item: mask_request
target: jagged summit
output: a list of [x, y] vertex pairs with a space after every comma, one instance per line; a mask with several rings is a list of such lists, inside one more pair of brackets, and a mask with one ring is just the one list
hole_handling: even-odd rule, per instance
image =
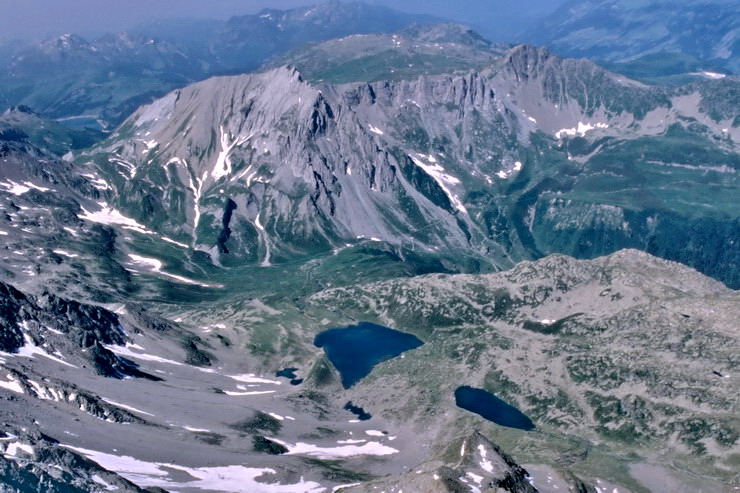
[[50, 50], [69, 51], [84, 49], [90, 49], [90, 43], [79, 35], [68, 33], [59, 36], [53, 37], [46, 40], [41, 44], [42, 49]]

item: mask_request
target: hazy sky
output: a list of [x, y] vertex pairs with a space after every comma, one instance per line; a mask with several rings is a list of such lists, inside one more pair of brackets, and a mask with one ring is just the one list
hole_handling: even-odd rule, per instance
[[[321, 0], [0, 0], [0, 39], [47, 37], [67, 32], [90, 36], [108, 32], [122, 31], [151, 19], [176, 17], [225, 19], [234, 15], [254, 13], [265, 7], [286, 8], [321, 3]], [[506, 27], [505, 17], [517, 16], [521, 19], [531, 12], [553, 9], [565, 0], [461, 0], [367, 0], [367, 3], [379, 3], [404, 11], [423, 12], [469, 23], [476, 23], [484, 27], [491, 25]]]

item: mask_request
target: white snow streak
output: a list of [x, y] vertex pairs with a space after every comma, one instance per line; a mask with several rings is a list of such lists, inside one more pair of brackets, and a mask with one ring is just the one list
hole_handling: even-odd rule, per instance
[[184, 429], [191, 432], [198, 433], [210, 433], [210, 430], [206, 429], [197, 428], [188, 426], [183, 426]]
[[134, 263], [145, 265], [149, 267], [154, 272], [163, 276], [171, 278], [183, 284], [196, 285], [211, 288], [220, 288], [224, 285], [211, 284], [203, 283], [181, 276], [165, 272], [161, 270], [163, 264], [160, 260], [152, 258], [148, 258], [133, 254], [128, 254]]
[[131, 406], [116, 402], [107, 398], [102, 398], [102, 400], [110, 404], [115, 406], [129, 411], [146, 415], [151, 416], [155, 415]]
[[75, 258], [79, 257], [79, 255], [68, 252], [64, 250], [58, 249], [53, 250], [53, 254], [54, 253], [65, 256], [71, 258]]
[[119, 211], [110, 207], [104, 202], [99, 203], [103, 209], [93, 212], [88, 211], [84, 208], [82, 208], [84, 214], [78, 216], [82, 219], [97, 223], [109, 225], [116, 225], [131, 229], [146, 234], [155, 234], [132, 218], [125, 216]]
[[231, 396], [243, 396], [260, 395], [273, 393], [277, 392], [274, 390], [271, 390], [267, 391], [248, 391], [242, 392], [228, 391], [224, 391], [225, 394]]
[[383, 456], [397, 453], [400, 451], [376, 442], [368, 442], [361, 446], [353, 445], [348, 445], [337, 447], [321, 447], [316, 445], [300, 442], [294, 444], [290, 444], [270, 437], [269, 439], [284, 446], [289, 450], [285, 455], [305, 455], [317, 457], [324, 460], [363, 455]]
[[[467, 210], [457, 196], [452, 193], [447, 185], [456, 185], [460, 183], [459, 179], [446, 173], [443, 167], [436, 163], [436, 159], [432, 156], [426, 156], [420, 153], [417, 157], [410, 155], [414, 163], [426, 172], [429, 176], [433, 178], [446, 194], [455, 208], [462, 212], [467, 213]], [[428, 160], [430, 164], [423, 162], [422, 159]]]
[[232, 163], [230, 157], [230, 155], [234, 148], [242, 145], [250, 139], [251, 139], [252, 135], [246, 136], [238, 136], [232, 142], [230, 132], [224, 132], [223, 126], [220, 127], [221, 138], [220, 136], [221, 150], [211, 174], [214, 180], [217, 180], [232, 173]]
[[138, 353], [131, 350], [130, 347], [137, 347], [128, 343], [126, 346], [104, 345], [105, 348], [120, 356], [142, 360], [174, 365], [177, 366], [182, 366], [182, 363], [157, 356], [144, 353]]
[[226, 375], [230, 378], [240, 382], [249, 383], [264, 383], [268, 384], [281, 385], [282, 382], [274, 380], [265, 379], [263, 378], [257, 377], [253, 374], [247, 374], [243, 375]]

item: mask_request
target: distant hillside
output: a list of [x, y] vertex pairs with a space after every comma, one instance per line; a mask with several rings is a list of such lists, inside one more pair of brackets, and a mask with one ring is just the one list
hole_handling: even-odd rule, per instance
[[688, 0], [680, 3], [664, 1], [632, 0], [571, 0], [526, 33], [527, 41], [548, 46], [562, 55], [609, 61], [630, 61], [645, 55], [664, 52], [691, 55], [705, 62], [711, 62], [735, 73], [740, 72], [740, 16], [738, 12], [738, 2], [734, 0]]

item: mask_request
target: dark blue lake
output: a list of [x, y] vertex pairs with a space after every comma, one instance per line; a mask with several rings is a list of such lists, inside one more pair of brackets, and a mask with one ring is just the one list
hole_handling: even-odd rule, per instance
[[298, 368], [286, 368], [276, 372], [275, 375], [277, 377], [281, 377], [289, 379], [291, 385], [300, 385], [303, 381], [303, 379], [298, 379], [295, 372], [298, 371]]
[[486, 419], [502, 426], [526, 430], [531, 430], [535, 428], [534, 424], [527, 416], [517, 409], [494, 395], [484, 390], [474, 388], [467, 386], [463, 386], [458, 388], [455, 392], [456, 405], [461, 408], [475, 413], [480, 415]]
[[369, 374], [375, 365], [396, 357], [407, 351], [423, 345], [422, 341], [413, 335], [371, 323], [363, 322], [357, 325], [327, 330], [317, 335], [313, 343], [318, 347], [323, 348], [328, 358], [341, 375], [342, 385], [347, 389]]
[[372, 415], [366, 412], [362, 407], [354, 405], [351, 400], [344, 405], [343, 409], [349, 411], [357, 416], [360, 421], [366, 421], [371, 419]]

